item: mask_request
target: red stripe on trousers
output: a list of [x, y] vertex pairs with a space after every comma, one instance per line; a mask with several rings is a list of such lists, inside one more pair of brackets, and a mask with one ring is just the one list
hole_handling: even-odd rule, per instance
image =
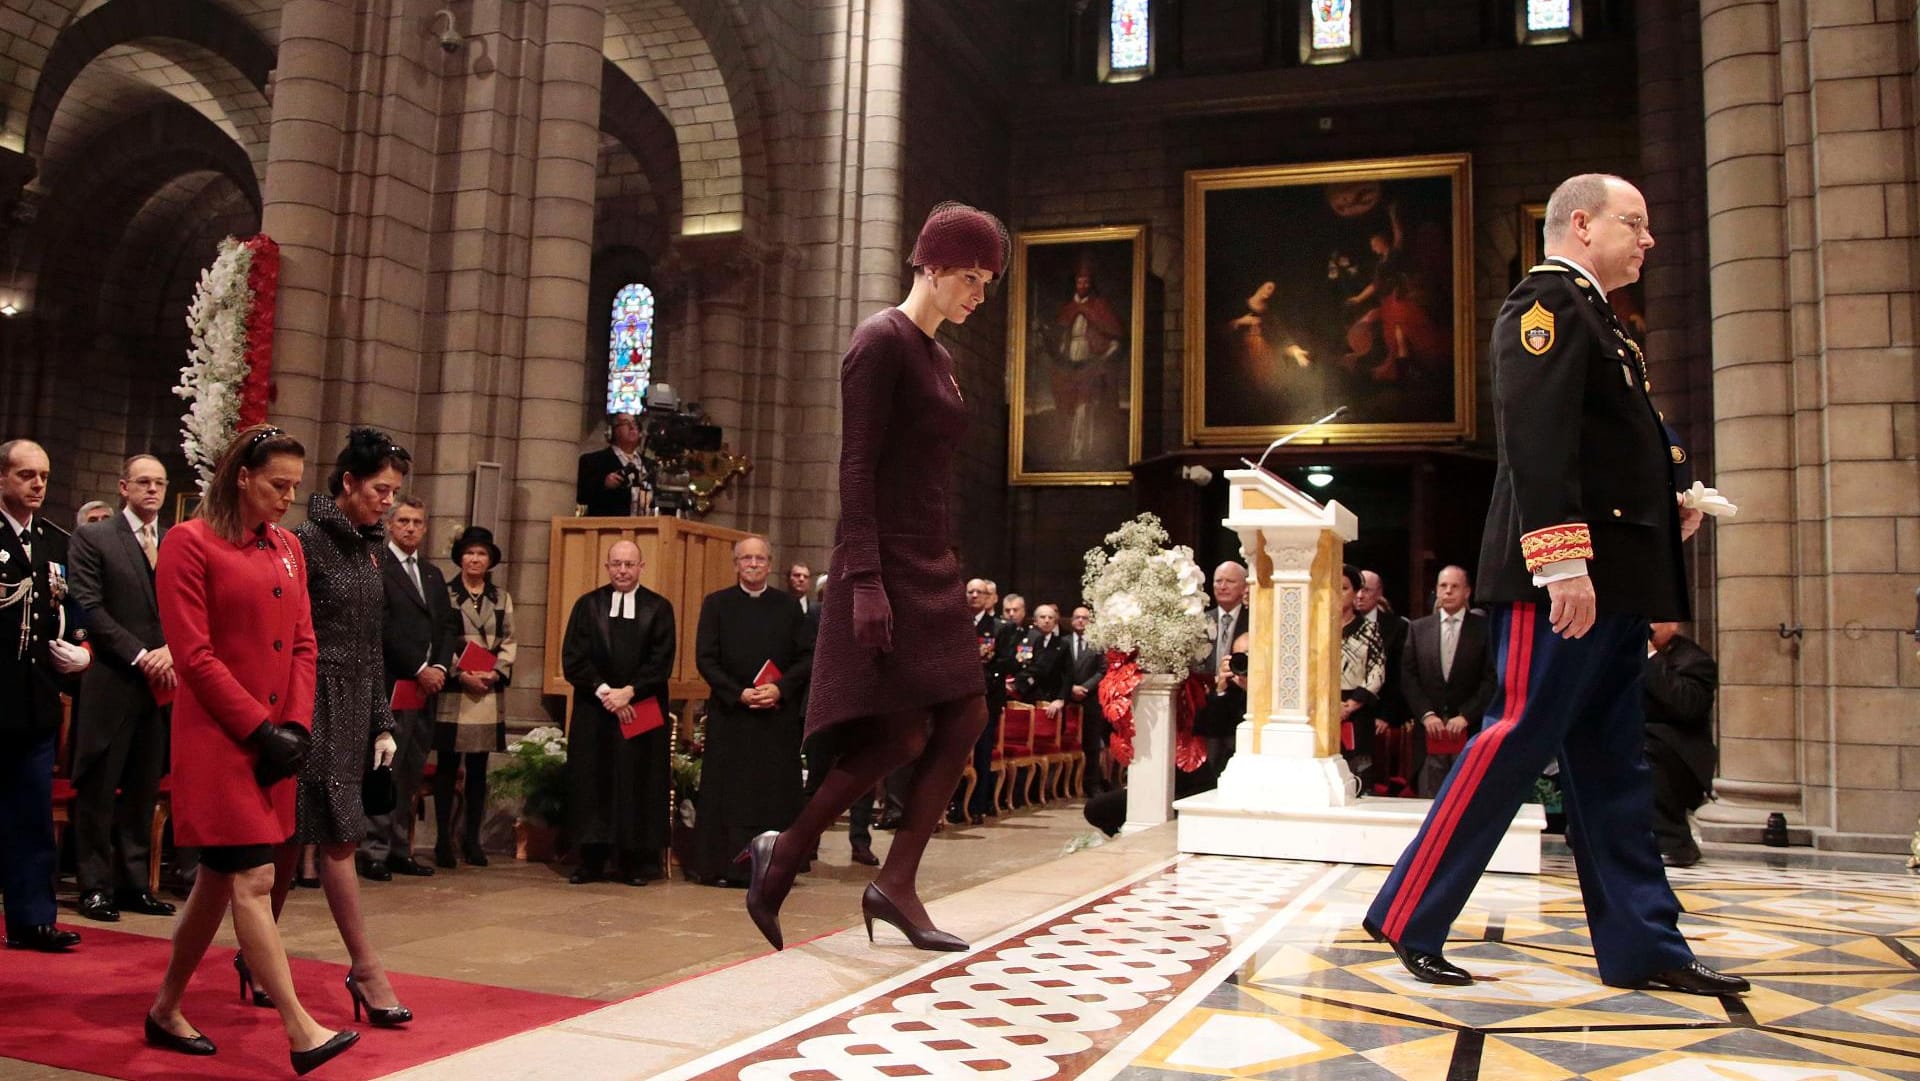
[[1537, 610], [1535, 602], [1516, 603], [1510, 626], [1505, 684], [1506, 702], [1501, 720], [1484, 732], [1469, 751], [1454, 785], [1432, 819], [1433, 823], [1412, 863], [1386, 919], [1382, 934], [1397, 942], [1429, 883], [1465, 809], [1475, 793], [1506, 734], [1516, 725], [1525, 706], [1528, 691], [1533, 631]]

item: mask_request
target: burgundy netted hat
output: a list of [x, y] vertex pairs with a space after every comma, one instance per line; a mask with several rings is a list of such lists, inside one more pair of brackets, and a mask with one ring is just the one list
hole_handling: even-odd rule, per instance
[[1010, 252], [1010, 241], [1004, 225], [992, 214], [963, 203], [950, 201], [938, 204], [930, 212], [920, 232], [910, 259], [913, 267], [933, 266], [959, 268], [976, 266], [989, 270], [997, 278], [1003, 275]]

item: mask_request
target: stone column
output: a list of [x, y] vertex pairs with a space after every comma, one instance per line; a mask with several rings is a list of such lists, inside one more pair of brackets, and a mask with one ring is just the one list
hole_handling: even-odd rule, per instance
[[1781, 7], [1772, 0], [1700, 0], [1711, 304], [1715, 483], [1742, 508], [1737, 519], [1716, 526], [1717, 623], [1715, 650], [1720, 660], [1718, 795], [1722, 798], [1699, 812], [1703, 822], [1758, 823], [1773, 810], [1800, 812], [1798, 657], [1776, 634], [1778, 624], [1798, 622], [1792, 593], [1795, 447], [1789, 437], [1794, 404], [1792, 330], [1788, 309], [1787, 189], [1781, 82], [1795, 58], [1780, 38]]
[[537, 695], [546, 661], [539, 637], [552, 604], [567, 605], [572, 598], [548, 598], [544, 571], [549, 552], [551, 517], [572, 512], [577, 461], [581, 386], [590, 384], [581, 349], [587, 328], [595, 183], [600, 138], [599, 117], [605, 6], [593, 0], [548, 0], [539, 71], [537, 147], [533, 170], [524, 352], [519, 389], [519, 428], [508, 533], [516, 560], [543, 573], [515, 575], [516, 624], [523, 628], [520, 667], [529, 677], [515, 682]]
[[[278, 59], [272, 82], [272, 116], [261, 230], [279, 242], [282, 258], [274, 352], [275, 399], [271, 416], [308, 442], [320, 439], [325, 419], [326, 362], [330, 346], [336, 249], [336, 208], [342, 196], [341, 171], [345, 144], [355, 20], [353, 7], [328, 0], [287, 0], [281, 11]], [[312, 455], [325, 455], [323, 448], [309, 447]]]

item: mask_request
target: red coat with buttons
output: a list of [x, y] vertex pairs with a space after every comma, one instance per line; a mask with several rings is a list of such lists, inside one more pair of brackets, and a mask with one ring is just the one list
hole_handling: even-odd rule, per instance
[[293, 834], [295, 782], [290, 778], [264, 790], [253, 777], [255, 754], [246, 741], [264, 720], [310, 727], [314, 699], [316, 643], [312, 628], [302, 548], [292, 533], [270, 525], [234, 544], [196, 520], [166, 531], [156, 569], [156, 590], [162, 626], [179, 681], [172, 712], [173, 820], [177, 842], [190, 846], [279, 844]]

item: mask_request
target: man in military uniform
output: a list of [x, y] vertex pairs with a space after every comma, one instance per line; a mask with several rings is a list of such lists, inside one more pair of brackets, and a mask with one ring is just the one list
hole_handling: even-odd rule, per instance
[[1532, 269], [1506, 300], [1492, 332], [1498, 463], [1477, 576], [1492, 622], [1499, 683], [1482, 728], [1456, 760], [1415, 840], [1390, 874], [1363, 923], [1370, 935], [1390, 943], [1410, 974], [1427, 983], [1465, 985], [1473, 977], [1440, 956], [1445, 937], [1542, 767], [1557, 757], [1568, 814], [1567, 838], [1576, 860], [1599, 976], [1611, 986], [1710, 994], [1747, 991], [1748, 982], [1699, 965], [1677, 927], [1679, 905], [1667, 882], [1651, 829], [1652, 795], [1644, 758], [1641, 678], [1651, 620], [1685, 620], [1688, 608], [1680, 545], [1700, 525], [1700, 511], [1682, 509], [1672, 483], [1670, 446], [1651, 401], [1644, 360], [1607, 303], [1606, 294], [1635, 280], [1653, 240], [1642, 194], [1619, 177], [1588, 173], [1563, 182], [1548, 202], [1545, 263]]
[[4, 890], [6, 947], [62, 953], [80, 942], [79, 934], [56, 928], [53, 883], [55, 868], [51, 783], [61, 711], [62, 683], [87, 667], [91, 655], [77, 643], [85, 637], [66, 603], [67, 533], [39, 516], [51, 467], [44, 449], [29, 440], [0, 442], [0, 889]]

